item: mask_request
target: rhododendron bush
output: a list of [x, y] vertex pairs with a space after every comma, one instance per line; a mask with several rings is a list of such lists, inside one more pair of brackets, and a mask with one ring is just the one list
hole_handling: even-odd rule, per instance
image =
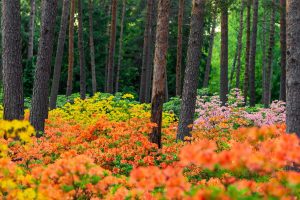
[[274, 102], [270, 108], [242, 108], [243, 102], [238, 90], [234, 90], [229, 97], [229, 103], [226, 107], [222, 107], [217, 97], [199, 97], [197, 103], [197, 117], [192, 133], [193, 137], [185, 138], [185, 142], [176, 141], [177, 118], [172, 113], [164, 112], [163, 117], [163, 149], [158, 149], [156, 145], [148, 142], [148, 136], [154, 124], [150, 123], [150, 114], [149, 105], [136, 103], [131, 95], [124, 95], [120, 98], [98, 94], [84, 101], [79, 99], [60, 108], [51, 111], [47, 120], [45, 134], [40, 138], [35, 138], [33, 129], [27, 121], [0, 121], [0, 196], [4, 199], [295, 199], [300, 198], [300, 173], [296, 171], [300, 165], [300, 150], [299, 139], [294, 135], [285, 134], [284, 104], [280, 102]]

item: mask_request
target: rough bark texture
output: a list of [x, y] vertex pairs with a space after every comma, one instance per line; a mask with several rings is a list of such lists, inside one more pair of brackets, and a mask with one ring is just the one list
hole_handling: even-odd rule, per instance
[[116, 40], [116, 27], [117, 9], [117, 0], [112, 0], [112, 16], [111, 23], [110, 40], [109, 51], [107, 73], [107, 92], [109, 93], [113, 93], [113, 89], [114, 65], [115, 46]]
[[23, 88], [22, 76], [23, 72], [22, 64], [21, 39], [21, 27], [20, 4], [20, 0], [2, 0], [2, 55], [3, 77], [4, 99], [4, 115], [3, 117], [5, 120], [22, 119], [24, 118], [24, 111]]
[[211, 68], [211, 63], [213, 50], [215, 34], [216, 22], [216, 17], [217, 17], [216, 13], [214, 13], [213, 20], [212, 28], [211, 29], [210, 34], [209, 47], [207, 60], [206, 65], [204, 79], [203, 83], [203, 87], [206, 88], [208, 87], [210, 74]]
[[286, 44], [286, 0], [280, 0], [280, 33], [281, 59], [281, 69], [280, 88], [280, 100], [285, 101], [286, 101], [286, 47], [287, 49]]
[[271, 100], [271, 91], [272, 73], [273, 54], [273, 50], [275, 43], [275, 19], [276, 9], [275, 5], [276, 1], [274, 0], [273, 1], [273, 5], [271, 16], [270, 27], [269, 44], [267, 58], [266, 74], [265, 75], [264, 90], [263, 103], [266, 108], [270, 106], [269, 105]]
[[147, 0], [147, 11], [145, 25], [144, 37], [143, 54], [142, 66], [141, 70], [140, 87], [140, 91], [139, 95], [140, 99], [140, 102], [145, 103], [146, 101], [146, 88], [148, 83], [147, 82], [147, 72], [149, 72], [150, 64], [149, 59], [150, 61], [150, 54], [151, 48], [150, 39], [152, 35], [152, 20], [153, 2], [154, 4], [153, 0]]
[[253, 0], [253, 18], [252, 27], [251, 44], [250, 51], [249, 70], [249, 80], [250, 98], [250, 106], [255, 106], [255, 78], [256, 52], [257, 33], [258, 15], [258, 7], [259, 1], [257, 0]]
[[117, 68], [116, 79], [115, 92], [117, 92], [119, 91], [119, 87], [120, 83], [119, 83], [121, 67], [123, 46], [123, 39], [124, 27], [124, 23], [126, 11], [126, 0], [123, 0], [122, 12], [121, 21], [120, 35], [119, 40], [119, 46], [118, 61]]
[[27, 51], [28, 55], [27, 56], [28, 60], [32, 59], [33, 55], [34, 40], [35, 24], [35, 18], [36, 8], [36, 4], [35, 0], [30, 0], [30, 8], [31, 6], [30, 15], [29, 30], [28, 47], [28, 53]]
[[64, 50], [64, 46], [65, 42], [67, 29], [68, 25], [68, 19], [70, 7], [70, 0], [64, 0], [63, 3], [62, 15], [61, 20], [60, 29], [57, 46], [55, 63], [54, 68], [52, 84], [51, 90], [50, 101], [50, 109], [52, 109], [56, 108], [56, 104], [59, 87], [60, 78], [61, 74], [61, 68]]
[[176, 96], [181, 96], [182, 84], [182, 74], [181, 76], [182, 68], [182, 36], [183, 24], [184, 6], [184, 0], [179, 0], [178, 17], [178, 27], [177, 46], [177, 54], [176, 73]]
[[158, 18], [157, 25], [156, 42], [154, 63], [153, 84], [152, 94], [151, 115], [151, 122], [156, 123], [158, 127], [154, 127], [151, 134], [149, 139], [153, 143], [157, 144], [160, 149], [161, 147], [161, 135], [162, 115], [162, 111], [165, 95], [166, 68], [167, 60], [166, 55], [167, 57], [168, 43], [169, 14], [170, 6], [170, 0], [158, 0]]
[[53, 50], [54, 33], [55, 25], [55, 21], [57, 9], [57, 0], [49, 0], [47, 1], [43, 1], [42, 11], [41, 30], [39, 44], [37, 61], [36, 68], [34, 83], [32, 101], [32, 106], [30, 114], [30, 121], [33, 126], [37, 132], [37, 136], [40, 136], [40, 132], [44, 130], [45, 120], [48, 116], [48, 103], [49, 87], [49, 83], [51, 68], [51, 62]]
[[68, 60], [68, 76], [67, 83], [66, 96], [68, 97], [72, 94], [73, 82], [73, 74], [74, 56], [74, 22], [75, 4], [75, 0], [71, 0], [70, 14], [69, 25], [69, 35]]
[[223, 3], [226, 4], [222, 6], [221, 11], [221, 53], [220, 68], [221, 66], [220, 73], [220, 99], [223, 105], [225, 105], [227, 101], [228, 87], [228, 10], [227, 3]]
[[90, 54], [91, 63], [91, 67], [92, 83], [92, 94], [95, 94], [97, 91], [97, 85], [96, 74], [95, 57], [94, 39], [93, 32], [93, 4], [92, 0], [89, 0], [89, 35]]
[[300, 77], [300, 25], [299, 27], [300, 21], [300, 0], [287, 0], [287, 122], [286, 120], [287, 126], [287, 133], [296, 133], [300, 138]]
[[203, 38], [204, 12], [205, 0], [193, 0], [193, 5], [191, 19], [191, 27], [188, 46], [187, 55], [187, 65], [185, 71], [184, 83], [183, 88], [180, 116], [177, 135], [177, 139], [184, 140], [185, 136], [190, 136], [190, 132], [192, 128], [193, 120], [195, 109], [197, 91], [199, 75], [199, 68], [201, 52], [201, 46]]
[[81, 99], [85, 99], [86, 97], [86, 76], [85, 61], [83, 36], [83, 27], [82, 8], [82, 0], [78, 0], [78, 22], [78, 47], [79, 55], [80, 73], [80, 95]]
[[251, 35], [251, 0], [248, 0], [247, 5], [247, 26], [246, 51], [245, 67], [244, 82], [244, 99], [246, 105], [247, 103], [248, 92], [249, 86], [249, 67], [250, 53]]

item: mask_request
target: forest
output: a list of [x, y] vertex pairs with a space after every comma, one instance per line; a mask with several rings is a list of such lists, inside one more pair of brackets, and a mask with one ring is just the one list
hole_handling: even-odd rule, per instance
[[97, 200], [104, 199], [127, 200], [132, 199], [185, 200], [230, 200], [296, 200], [300, 197], [300, 1], [296, 0], [1, 0], [0, 89], [0, 200]]

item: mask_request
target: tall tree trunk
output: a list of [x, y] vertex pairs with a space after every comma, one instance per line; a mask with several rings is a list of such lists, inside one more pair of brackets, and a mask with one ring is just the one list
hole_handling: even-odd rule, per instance
[[[107, 79], [108, 75], [108, 68], [109, 52], [109, 41], [106, 45], [106, 54], [105, 71], [105, 84], [104, 91], [107, 92], [108, 78]], [[110, 20], [107, 21], [112, 21], [111, 20], [111, 11], [112, 7], [111, 0], [108, 0], [108, 4], [107, 15], [110, 19]], [[111, 26], [110, 22], [107, 23], [107, 28], [106, 32], [108, 39], [110, 36]]]
[[251, 0], [248, 0], [247, 5], [247, 26], [246, 51], [245, 67], [244, 82], [244, 99], [246, 105], [247, 103], [248, 92], [249, 86], [249, 67], [250, 53], [251, 35]]
[[94, 39], [93, 34], [93, 5], [92, 0], [89, 0], [89, 35], [90, 54], [91, 61], [91, 65], [92, 83], [92, 94], [94, 95], [97, 91], [97, 85], [96, 74], [95, 57]]
[[43, 1], [42, 11], [41, 30], [39, 44], [37, 61], [36, 68], [34, 83], [32, 101], [32, 106], [30, 114], [30, 121], [33, 126], [37, 132], [37, 136], [41, 136], [39, 132], [44, 131], [45, 124], [45, 120], [48, 116], [48, 105], [49, 87], [49, 83], [51, 67], [51, 62], [53, 50], [54, 35], [55, 23], [57, 8], [57, 0], [49, 0], [47, 1]]
[[67, 83], [66, 96], [68, 97], [72, 94], [73, 82], [73, 74], [74, 56], [74, 23], [75, 5], [75, 0], [71, 0], [70, 14], [69, 25], [69, 35], [68, 60], [68, 76]]
[[228, 6], [226, 1], [222, 6], [221, 11], [221, 59], [220, 64], [221, 68], [220, 71], [220, 99], [222, 103], [222, 105], [225, 105], [227, 101], [228, 87]]
[[256, 53], [257, 32], [258, 18], [258, 7], [259, 1], [257, 0], [253, 0], [253, 18], [252, 27], [251, 44], [250, 51], [249, 70], [249, 78], [250, 96], [250, 106], [255, 106], [255, 77]]
[[266, 77], [266, 67], [267, 69], [266, 64], [267, 64], [266, 57], [266, 47], [267, 49], [266, 44], [267, 43], [266, 40], [267, 36], [266, 25], [266, 16], [265, 11], [263, 15], [262, 30], [263, 31], [262, 38], [262, 63], [263, 61], [262, 70], [262, 98], [264, 97], [265, 89], [264, 89]]
[[300, 138], [300, 92], [299, 94], [300, 88], [300, 29], [300, 11], [299, 13], [300, 8], [300, 4], [299, 0], [287, 0], [287, 123], [287, 133], [296, 133]]
[[153, 143], [157, 144], [160, 149], [161, 147], [161, 135], [162, 115], [162, 111], [165, 95], [165, 89], [167, 56], [168, 44], [169, 22], [170, 0], [158, 0], [158, 12], [156, 40], [155, 55], [154, 62], [153, 85], [152, 93], [151, 116], [151, 122], [156, 123], [158, 127], [154, 127], [151, 134], [149, 139]]
[[216, 22], [217, 14], [215, 13], [213, 13], [213, 22], [212, 27], [210, 33], [209, 47], [207, 59], [204, 78], [203, 84], [203, 88], [207, 88], [208, 87], [210, 74], [211, 68], [211, 63], [213, 51], [214, 42], [215, 34]]
[[110, 38], [109, 53], [108, 60], [108, 64], [107, 83], [107, 92], [109, 93], [113, 93], [113, 89], [114, 65], [115, 46], [116, 40], [116, 26], [117, 8], [117, 0], [112, 0], [112, 14], [111, 25]]
[[272, 73], [273, 54], [273, 50], [275, 43], [275, 23], [276, 7], [276, 2], [277, 1], [273, 0], [272, 11], [270, 25], [269, 47], [268, 49], [267, 60], [266, 75], [264, 85], [264, 94], [263, 101], [264, 105], [266, 108], [270, 106], [269, 105], [271, 100], [271, 91]]
[[34, 40], [35, 24], [35, 18], [36, 8], [36, 4], [35, 0], [30, 0], [30, 8], [31, 6], [30, 14], [29, 31], [28, 49], [28, 54], [27, 56], [28, 60], [31, 60], [33, 56]]
[[22, 79], [23, 73], [22, 62], [22, 58], [21, 31], [21, 25], [20, 4], [20, 0], [2, 0], [2, 5], [2, 56], [3, 76], [4, 98], [4, 114], [3, 118], [6, 120], [23, 119], [24, 117], [24, 108], [23, 87], [23, 83]]
[[229, 81], [229, 91], [232, 87], [233, 83], [234, 75], [236, 72], [236, 66], [238, 54], [238, 43], [237, 45], [233, 61], [232, 65], [231, 70]]
[[190, 31], [188, 48], [187, 53], [187, 65], [185, 71], [184, 83], [183, 88], [181, 108], [180, 116], [177, 134], [177, 139], [182, 140], [187, 136], [190, 136], [190, 132], [192, 128], [189, 126], [193, 124], [193, 119], [195, 111], [196, 98], [199, 78], [199, 68], [201, 52], [201, 48], [203, 37], [204, 15], [204, 8], [206, 1], [204, 0], [193, 0]]
[[50, 99], [50, 109], [54, 109], [56, 108], [56, 104], [59, 87], [60, 78], [61, 74], [61, 68], [64, 50], [64, 46], [66, 37], [66, 33], [68, 25], [68, 19], [70, 7], [70, 0], [64, 0], [63, 3], [62, 15], [61, 19], [60, 30], [58, 40], [54, 69]]
[[79, 54], [80, 72], [80, 95], [81, 99], [85, 99], [86, 97], [86, 79], [85, 58], [84, 51], [83, 32], [83, 25], [82, 6], [82, 0], [78, 0], [78, 22], [78, 46]]
[[242, 0], [241, 3], [240, 17], [240, 21], [238, 37], [238, 49], [237, 62], [236, 79], [236, 88], [240, 88], [240, 80], [241, 62], [241, 57], [243, 45], [243, 40], [244, 22], [244, 14], [245, 4], [245, 0]]
[[280, 88], [280, 100], [285, 101], [286, 101], [286, 47], [287, 49], [286, 44], [286, 0], [280, 0], [280, 7], [281, 5], [280, 12], [280, 33], [281, 59], [281, 69]]
[[183, 24], [184, 6], [184, 0], [179, 0], [178, 19], [178, 27], [177, 46], [177, 54], [176, 73], [176, 96], [181, 96], [182, 82], [182, 74], [181, 76], [182, 70], [182, 36]]
[[121, 65], [122, 57], [123, 39], [124, 25], [125, 21], [124, 23], [126, 11], [126, 0], [123, 0], [122, 13], [121, 22], [121, 26], [119, 42], [119, 49], [118, 62], [117, 69], [116, 80], [115, 91], [117, 92], [119, 91], [119, 87], [120, 83], [119, 84], [120, 75]]
[[139, 95], [140, 99], [140, 102], [145, 103], [146, 101], [146, 88], [148, 83], [147, 82], [147, 72], [149, 72], [149, 67], [150, 61], [149, 63], [150, 55], [150, 49], [151, 51], [150, 44], [150, 40], [152, 33], [152, 20], [153, 2], [154, 4], [153, 0], [147, 0], [147, 11], [145, 25], [144, 37], [143, 54], [142, 67], [141, 71], [140, 86], [140, 91]]

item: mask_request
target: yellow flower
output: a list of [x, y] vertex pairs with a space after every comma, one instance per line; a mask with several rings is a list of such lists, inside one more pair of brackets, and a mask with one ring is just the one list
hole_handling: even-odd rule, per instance
[[127, 94], [129, 93], [125, 94], [121, 97], [124, 99], [128, 98], [129, 99], [134, 99], [134, 96], [131, 94]]

